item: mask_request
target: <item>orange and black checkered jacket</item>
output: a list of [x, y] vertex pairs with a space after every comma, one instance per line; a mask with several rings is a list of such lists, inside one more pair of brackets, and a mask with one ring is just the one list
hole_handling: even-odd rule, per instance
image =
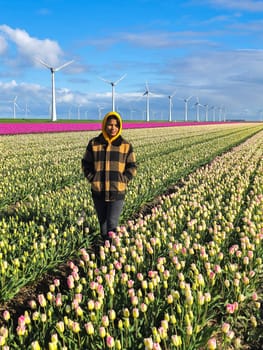
[[103, 131], [100, 135], [90, 140], [87, 146], [86, 151], [82, 160], [82, 168], [85, 176], [91, 184], [91, 189], [93, 197], [104, 199], [106, 201], [111, 201], [119, 199], [124, 199], [128, 182], [136, 175], [136, 160], [132, 145], [120, 135], [111, 142], [105, 138]]

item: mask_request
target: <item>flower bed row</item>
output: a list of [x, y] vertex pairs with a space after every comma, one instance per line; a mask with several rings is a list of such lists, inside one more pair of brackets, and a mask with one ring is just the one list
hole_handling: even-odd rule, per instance
[[6, 310], [3, 315], [5, 323], [1, 329], [0, 344], [7, 349], [161, 349], [195, 350], [200, 349], [241, 349], [245, 341], [254, 336], [259, 322], [260, 297], [258, 293], [263, 271], [262, 257], [263, 221], [263, 166], [262, 162], [263, 136], [262, 132], [255, 135], [244, 143], [199, 169], [183, 180], [181, 186], [176, 188], [174, 194], [159, 197], [159, 204], [148, 214], [121, 226], [117, 235], [112, 235], [112, 242], [100, 247], [100, 259], [83, 247], [80, 251], [80, 259], [78, 263], [69, 262], [70, 273], [67, 278], [68, 290], [61, 290], [61, 280], [54, 280], [47, 294], [39, 294], [37, 300], [32, 300], [27, 311], [15, 321]]
[[[0, 135], [28, 134], [35, 133], [40, 133], [63, 132], [84, 131], [101, 130], [101, 123], [96, 122], [94, 123], [89, 122], [83, 123], [59, 123], [55, 122], [39, 123], [26, 123], [0, 123]], [[124, 122], [122, 126], [126, 129], [143, 128], [170, 127], [173, 126], [189, 126], [198, 124], [199, 125], [208, 125], [212, 122], [151, 122]], [[221, 124], [221, 121], [216, 123]]]
[[[2, 168], [2, 192], [6, 205], [1, 212], [0, 228], [1, 232], [0, 251], [0, 297], [2, 301], [10, 299], [25, 285], [37, 278], [42, 274], [76, 253], [79, 247], [90, 244], [91, 239], [96, 239], [98, 232], [97, 221], [91, 199], [89, 188], [80, 170], [80, 160], [85, 148], [86, 137], [91, 134], [73, 133], [66, 138], [61, 134], [40, 136], [36, 135], [25, 135], [3, 138], [3, 142], [9, 147], [4, 148]], [[205, 163], [219, 153], [241, 141], [258, 130], [254, 125], [234, 127], [224, 126], [208, 126], [204, 135], [203, 127], [183, 128], [179, 132], [177, 128], [159, 129], [152, 130], [150, 136], [148, 131], [138, 130], [133, 134], [129, 130], [129, 135], [137, 151], [139, 170], [138, 175], [131, 185], [127, 194], [127, 199], [122, 218], [123, 223], [146, 203], [165, 191], [167, 187], [189, 173], [200, 165]], [[89, 233], [82, 229], [82, 220], [88, 221]], [[31, 154], [28, 154], [28, 145], [33, 146]], [[8, 197], [13, 192], [14, 196]], [[71, 139], [69, 148], [67, 145]]]
[[[78, 183], [82, 176], [80, 166], [80, 160], [88, 138], [95, 135], [95, 131], [86, 133], [71, 133], [35, 135], [16, 135], [2, 138], [3, 149], [0, 169], [3, 180], [0, 185], [0, 210], [19, 201], [25, 200], [28, 195], [34, 196], [46, 192], [59, 190], [64, 187]], [[181, 157], [181, 153], [188, 154], [192, 163], [191, 154], [198, 147], [204, 147], [204, 151], [212, 158], [215, 153], [211, 154], [210, 149], [215, 151], [232, 146], [237, 142], [257, 131], [259, 126], [249, 125], [240, 125], [233, 127], [229, 125], [211, 125], [205, 127], [207, 133], [203, 133], [204, 127], [197, 127], [151, 129], [151, 133], [142, 129], [134, 131], [125, 131], [125, 135], [132, 140], [138, 154], [138, 161], [142, 167], [150, 169], [152, 161], [158, 161], [159, 157], [158, 152], [167, 158], [171, 157], [171, 161], [177, 168], [177, 172], [184, 169], [187, 165], [184, 161], [185, 156]], [[174, 157], [183, 164], [175, 164]], [[200, 158], [204, 156], [200, 148]], [[163, 178], [158, 175], [159, 180], [163, 182]], [[213, 145], [215, 139], [217, 142]]]

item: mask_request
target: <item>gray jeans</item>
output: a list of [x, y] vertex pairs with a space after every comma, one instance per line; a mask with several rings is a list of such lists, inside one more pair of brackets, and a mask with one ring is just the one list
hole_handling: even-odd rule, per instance
[[93, 198], [93, 200], [98, 219], [100, 226], [100, 232], [103, 239], [106, 239], [108, 236], [108, 232], [112, 231], [116, 232], [116, 227], [118, 226], [119, 220], [124, 204], [124, 199], [120, 200], [112, 201], [107, 202], [103, 200], [95, 198]]

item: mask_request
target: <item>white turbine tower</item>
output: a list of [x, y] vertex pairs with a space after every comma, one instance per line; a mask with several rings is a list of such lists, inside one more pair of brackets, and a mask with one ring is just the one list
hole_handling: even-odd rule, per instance
[[121, 80], [125, 78], [127, 74], [124, 74], [121, 78], [114, 82], [101, 78], [100, 79], [105, 82], [111, 85], [112, 87], [112, 111], [115, 111], [115, 87]]
[[185, 122], [188, 121], [188, 103], [193, 96], [190, 96], [184, 99], [181, 99], [184, 101], [185, 109], [185, 115], [184, 120]]
[[133, 120], [133, 115], [137, 110], [132, 106], [134, 105], [130, 105], [129, 107], [130, 113], [130, 120]]
[[216, 119], [216, 110], [219, 108], [216, 106], [214, 106], [213, 115], [213, 120], [215, 123]]
[[25, 105], [25, 109], [24, 110], [25, 114], [25, 118], [27, 118], [29, 113], [31, 112], [30, 108], [28, 106], [28, 102], [26, 102]]
[[133, 120], [133, 113], [137, 112], [136, 111], [136, 110], [131, 108], [130, 111], [130, 119]]
[[172, 105], [173, 107], [172, 99], [176, 92], [173, 92], [173, 94], [168, 96], [169, 100], [169, 120], [171, 123], [172, 119]]
[[55, 68], [47, 64], [47, 63], [40, 59], [37, 60], [40, 62], [40, 63], [51, 71], [52, 87], [52, 96], [51, 115], [51, 119], [52, 121], [56, 121], [57, 120], [56, 109], [56, 104], [55, 87], [55, 72], [56, 72], [64, 68], [72, 63], [73, 63], [74, 60], [72, 60], [60, 66]]
[[16, 109], [18, 108], [22, 110], [24, 110], [17, 104], [16, 100], [17, 102], [17, 96], [15, 96], [13, 100], [10, 100], [11, 103], [12, 101], [13, 107], [13, 119], [16, 119]]
[[226, 113], [225, 106], [223, 106], [222, 113], [222, 118], [225, 123], [226, 120], [226, 114], [225, 116]]
[[18, 107], [17, 102], [16, 104], [17, 97], [16, 95], [13, 101], [12, 100], [13, 104], [13, 118], [16, 119], [16, 107]]
[[101, 121], [102, 115], [102, 110], [105, 108], [102, 106], [97, 104], [98, 110], [99, 121], [100, 119]]
[[196, 97], [196, 101], [197, 100], [195, 104], [196, 108], [196, 121], [199, 122], [200, 120], [200, 106], [204, 106], [201, 104], [200, 105], [199, 98], [200, 97]]
[[80, 118], [80, 107], [83, 105], [79, 104], [78, 104], [77, 108], [78, 114], [78, 121]]
[[146, 88], [144, 94], [143, 92], [143, 96], [146, 96], [146, 120], [147, 122], [150, 121], [150, 108], [149, 97], [150, 93], [148, 84], [146, 81], [145, 88]]
[[223, 105], [219, 107], [219, 121], [222, 121], [223, 119], [223, 114], [224, 106]]
[[213, 110], [213, 115], [212, 119], [215, 123], [215, 117], [216, 119], [215, 115], [216, 109], [218, 107], [214, 106], [210, 106], [212, 107], [209, 109]]
[[205, 120], [207, 123], [208, 119], [208, 112], [209, 108], [208, 104], [206, 104], [204, 105], [205, 109]]

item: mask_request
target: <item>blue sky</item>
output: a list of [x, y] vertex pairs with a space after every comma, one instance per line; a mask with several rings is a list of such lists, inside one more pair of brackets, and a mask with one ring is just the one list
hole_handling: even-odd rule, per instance
[[[146, 99], [143, 95], [147, 83], [150, 93], [150, 119], [169, 120], [169, 95], [173, 95], [172, 120], [184, 120], [184, 99], [193, 96], [188, 103], [188, 120], [195, 120], [199, 112], [199, 119], [204, 121], [207, 104], [208, 118], [246, 119], [262, 120], [263, 111], [263, 1], [241, 0], [104, 0], [98, 1], [76, 0], [40, 0], [36, 1], [24, 0], [0, 0], [0, 117], [14, 117], [14, 98], [15, 100], [15, 118], [49, 117], [51, 98], [51, 72], [37, 60], [40, 59], [52, 67], [56, 68], [72, 60], [71, 64], [55, 73], [57, 118], [96, 119], [112, 109], [112, 86], [101, 78], [114, 83], [127, 74], [115, 87], [115, 107], [121, 114], [124, 119], [145, 119]], [[198, 112], [196, 105], [199, 100]]]

